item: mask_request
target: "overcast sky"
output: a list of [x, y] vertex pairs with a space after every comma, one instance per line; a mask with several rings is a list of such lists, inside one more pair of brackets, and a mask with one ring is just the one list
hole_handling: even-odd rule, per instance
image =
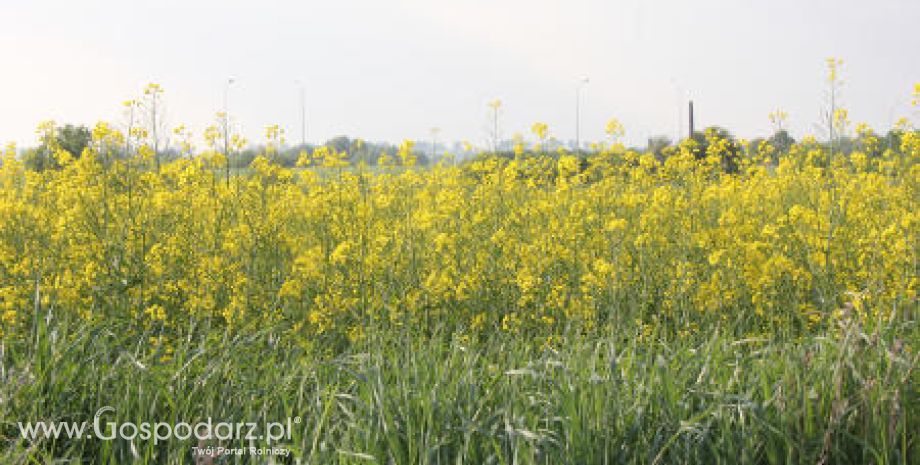
[[487, 102], [497, 97], [503, 101], [502, 134], [526, 133], [534, 121], [548, 122], [552, 134], [563, 141], [574, 138], [575, 85], [581, 75], [591, 78], [583, 93], [582, 139], [601, 139], [605, 120], [615, 116], [625, 124], [630, 141], [644, 141], [650, 134], [676, 135], [680, 93], [689, 93], [696, 103], [698, 127], [717, 123], [746, 138], [770, 133], [769, 112], [778, 108], [788, 111], [794, 134], [815, 133], [824, 92], [825, 57], [836, 56], [845, 60], [843, 101], [853, 119], [887, 129], [892, 118], [909, 115], [910, 90], [920, 78], [919, 0], [752, 1], [734, 0], [438, 0], [236, 1], [229, 0], [79, 1], [1, 0], [0, 13], [0, 142], [34, 143], [34, 128], [40, 120], [93, 124], [100, 119], [120, 121], [122, 101], [136, 96], [146, 82], [159, 82], [166, 91], [168, 123], [186, 123], [199, 135], [220, 107], [226, 78], [236, 78], [229, 90], [229, 110], [248, 138], [261, 141], [264, 125], [278, 123], [286, 129], [290, 141], [300, 141], [300, 116], [297, 80], [306, 83], [307, 139], [314, 142], [343, 134], [375, 140], [427, 139], [431, 127], [441, 127], [439, 140], [467, 140], [481, 144], [486, 140]]

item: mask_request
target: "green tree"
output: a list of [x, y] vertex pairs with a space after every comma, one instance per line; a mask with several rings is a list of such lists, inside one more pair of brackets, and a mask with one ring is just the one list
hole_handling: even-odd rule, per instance
[[91, 131], [85, 126], [77, 126], [68, 124], [58, 129], [56, 138], [58, 145], [76, 158], [81, 156], [83, 151], [89, 144], [91, 140]]
[[788, 153], [789, 150], [796, 141], [785, 129], [779, 129], [767, 140], [776, 150], [777, 154], [783, 154]]
[[694, 154], [697, 159], [701, 159], [705, 158], [710, 150], [710, 146], [724, 141], [719, 154], [722, 169], [728, 173], [737, 173], [740, 165], [741, 157], [743, 153], [743, 147], [728, 130], [717, 126], [712, 126], [707, 128], [702, 132], [694, 132], [691, 137], [697, 144], [699, 148]]
[[50, 169], [59, 169], [60, 165], [54, 155], [56, 151], [62, 149], [67, 151], [75, 158], [80, 157], [83, 151], [91, 141], [91, 131], [85, 126], [79, 126], [68, 124], [59, 128], [49, 121], [40, 125], [40, 145], [25, 151], [22, 156], [22, 160], [27, 168], [37, 171], [42, 171]]
[[654, 154], [659, 161], [664, 161], [666, 158], [665, 149], [671, 145], [671, 141], [669, 137], [660, 135], [649, 137], [646, 152]]

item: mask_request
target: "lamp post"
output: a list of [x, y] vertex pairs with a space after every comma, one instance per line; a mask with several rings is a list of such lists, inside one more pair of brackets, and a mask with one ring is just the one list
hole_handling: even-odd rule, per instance
[[575, 118], [575, 137], [576, 153], [580, 153], [581, 149], [580, 142], [580, 97], [582, 89], [590, 80], [586, 77], [582, 77], [578, 82], [576, 86]]
[[227, 186], [229, 187], [230, 181], [230, 135], [228, 99], [230, 86], [235, 82], [235, 78], [229, 77], [225, 83], [223, 91], [223, 118], [222, 118], [224, 145], [224, 153], [226, 157], [226, 169], [225, 173]]
[[440, 131], [440, 127], [430, 127], [431, 143], [431, 147], [430, 162], [434, 164], [436, 154], [437, 136]]
[[223, 111], [226, 113], [228, 110], [228, 101], [229, 89], [232, 84], [234, 84], [235, 80], [232, 76], [226, 80], [224, 85], [223, 94]]
[[303, 149], [306, 149], [306, 139], [305, 135], [306, 131], [306, 121], [305, 98], [305, 87], [302, 81], [296, 79], [295, 83], [299, 89], [300, 108], [301, 124], [301, 144]]

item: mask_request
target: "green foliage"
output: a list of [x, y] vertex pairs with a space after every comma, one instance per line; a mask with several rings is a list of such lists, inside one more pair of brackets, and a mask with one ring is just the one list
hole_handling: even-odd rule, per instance
[[771, 146], [773, 146], [779, 154], [783, 154], [788, 153], [790, 149], [796, 141], [785, 129], [780, 129], [773, 134], [769, 139], [767, 139]]
[[728, 130], [717, 126], [707, 128], [702, 132], [695, 132], [690, 136], [698, 145], [699, 149], [694, 154], [698, 160], [705, 158], [716, 144], [721, 144], [718, 151], [723, 171], [729, 173], [737, 173], [744, 150], [742, 146]]
[[89, 144], [92, 138], [91, 131], [85, 126], [77, 126], [68, 124], [62, 127], [55, 127], [53, 140], [45, 140], [36, 148], [27, 149], [22, 156], [22, 160], [26, 167], [35, 171], [43, 171], [49, 169], [59, 169], [60, 166], [54, 155], [54, 149], [62, 149], [68, 152], [72, 157], [77, 158], [81, 156], [84, 150]]
[[75, 157], [80, 157], [85, 149], [91, 141], [92, 135], [90, 130], [85, 126], [77, 126], [70, 124], [59, 128], [57, 132], [57, 142], [59, 146]]
[[[890, 328], [869, 334], [855, 323], [842, 325], [834, 337], [812, 337], [785, 341], [735, 337], [731, 326], [714, 326], [708, 334], [676, 339], [640, 339], [639, 328], [627, 324], [599, 337], [583, 338], [574, 334], [556, 349], [542, 349], [499, 333], [487, 340], [468, 341], [439, 332], [425, 340], [402, 339], [397, 333], [380, 333], [334, 358], [303, 351], [294, 341], [275, 338], [276, 328], [252, 329], [236, 337], [201, 330], [178, 344], [170, 355], [151, 343], [158, 330], [136, 336], [114, 322], [74, 327], [55, 319], [40, 324], [33, 342], [5, 347], [0, 374], [0, 462], [7, 464], [50, 463], [62, 459], [84, 463], [191, 464], [194, 441], [87, 440], [20, 440], [16, 421], [89, 421], [102, 405], [116, 409], [107, 421], [191, 421], [263, 422], [299, 418], [291, 439], [274, 445], [289, 448], [299, 461], [281, 459], [275, 463], [379, 463], [402, 464], [475, 463], [565, 464], [610, 463], [637, 464], [784, 464], [788, 463], [911, 464], [920, 455], [920, 399], [917, 354], [905, 351], [902, 337], [918, 340], [917, 327]], [[224, 442], [225, 447], [265, 446], [264, 442]], [[240, 463], [265, 463], [260, 457], [242, 457]]]
[[665, 149], [671, 146], [671, 140], [666, 136], [654, 136], [649, 138], [645, 152], [652, 153], [655, 155], [657, 160], [663, 160], [666, 158]]

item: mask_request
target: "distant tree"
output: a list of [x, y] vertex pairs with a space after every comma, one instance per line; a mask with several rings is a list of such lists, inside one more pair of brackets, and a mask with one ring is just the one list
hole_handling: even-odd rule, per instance
[[[376, 165], [378, 160], [383, 153], [395, 153], [398, 148], [390, 144], [368, 142], [361, 139], [353, 139], [346, 136], [338, 136], [327, 141], [324, 145], [329, 148], [338, 152], [346, 152], [351, 163], [365, 162], [369, 165]], [[428, 157], [417, 152], [418, 159], [418, 163], [423, 164], [428, 163]]]
[[338, 152], [347, 152], [351, 149], [352, 145], [352, 141], [349, 137], [345, 136], [337, 136], [327, 141], [324, 145]]
[[26, 168], [35, 171], [42, 171], [55, 168], [56, 164], [49, 153], [39, 148], [30, 148], [22, 151], [21, 160]]
[[77, 126], [68, 124], [58, 129], [57, 136], [57, 142], [60, 147], [67, 151], [76, 158], [81, 156], [84, 149], [89, 145], [92, 136], [90, 130], [85, 126]]
[[671, 145], [671, 141], [669, 137], [665, 136], [653, 136], [648, 139], [648, 144], [646, 148], [646, 152], [654, 154], [659, 161], [663, 161], [666, 157], [663, 150]]
[[62, 149], [67, 151], [75, 158], [80, 157], [85, 147], [91, 142], [91, 132], [87, 127], [68, 124], [62, 127], [56, 127], [52, 121], [42, 123], [40, 127], [40, 146], [23, 151], [22, 160], [27, 168], [37, 171], [61, 168], [55, 156], [55, 152]]
[[741, 145], [728, 130], [715, 126], [707, 127], [704, 132], [694, 132], [691, 137], [697, 143], [698, 149], [694, 154], [697, 159], [703, 159], [707, 157], [711, 151], [715, 151], [717, 147], [709, 148], [715, 144], [719, 144], [718, 153], [722, 169], [726, 172], [730, 173], [734, 173], [738, 172], [743, 149]]
[[899, 151], [901, 146], [902, 137], [904, 133], [904, 131], [900, 129], [890, 129], [886, 134], [881, 140], [881, 145], [882, 151], [887, 150]]
[[841, 135], [838, 131], [837, 133], [836, 140], [833, 144], [833, 149], [837, 152], [844, 154], [848, 154], [852, 152], [857, 149], [858, 145], [858, 139], [854, 137], [847, 135]]
[[774, 148], [778, 154], [783, 154], [788, 153], [789, 150], [796, 141], [785, 129], [779, 129], [767, 140]]

